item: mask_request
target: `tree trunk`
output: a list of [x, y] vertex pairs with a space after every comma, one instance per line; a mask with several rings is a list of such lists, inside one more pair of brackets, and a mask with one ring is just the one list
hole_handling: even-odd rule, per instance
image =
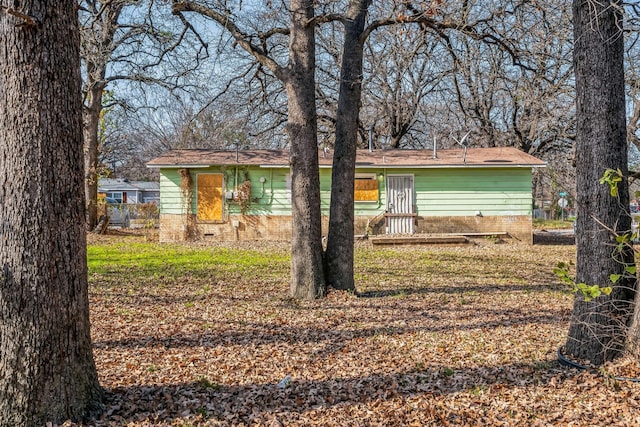
[[172, 7], [173, 13], [196, 12], [213, 20], [228, 30], [240, 47], [252, 55], [277, 78], [283, 82], [287, 95], [288, 109], [287, 130], [290, 146], [290, 163], [292, 174], [292, 262], [290, 291], [294, 298], [313, 299], [323, 296], [325, 292], [325, 284], [322, 251], [319, 168], [317, 140], [317, 118], [315, 100], [315, 43], [314, 0], [290, 0], [289, 7], [291, 18], [289, 37], [289, 63], [287, 67], [282, 67], [261, 48], [253, 44], [249, 37], [240, 30], [224, 8], [221, 12], [214, 7], [205, 6], [194, 2], [173, 2]]
[[336, 289], [355, 290], [354, 275], [354, 188], [355, 166], [358, 132], [358, 122], [361, 98], [363, 59], [363, 49], [362, 36], [370, 0], [351, 0], [345, 26], [345, 37], [343, 49], [339, 95], [336, 116], [336, 135], [333, 162], [329, 229], [325, 261], [327, 283]]
[[32, 0], [18, 11], [34, 18], [30, 21], [0, 10], [0, 62], [3, 67], [0, 79], [0, 233], [2, 240], [0, 247], [0, 426], [40, 426], [50, 422], [59, 424], [68, 419], [79, 421], [97, 407], [101, 395], [90, 341], [83, 187], [81, 81], [80, 74], [77, 5], [75, 0], [44, 1]]
[[636, 291], [633, 316], [628, 335], [627, 340], [627, 351], [638, 359], [640, 355], [640, 294]]
[[[619, 169], [627, 176], [627, 157], [623, 55], [622, 19], [618, 1], [600, 3], [586, 0], [573, 0], [574, 26], [574, 65], [576, 81], [577, 103], [576, 165], [577, 169], [577, 283], [605, 286], [610, 283], [609, 274], [623, 274], [625, 265], [632, 265], [634, 260], [632, 251], [628, 249], [612, 254], [612, 248], [616, 246], [614, 231], [621, 234], [630, 230], [630, 217], [628, 213], [629, 197], [626, 178], [619, 184], [619, 198], [611, 197], [608, 185], [598, 184], [606, 169]], [[581, 295], [576, 296], [570, 328], [565, 350], [570, 356], [589, 360], [596, 365], [617, 357], [623, 350], [631, 309], [635, 279], [626, 279], [616, 284], [610, 297], [599, 297], [587, 303]]]
[[292, 13], [290, 41], [290, 65], [285, 83], [288, 99], [288, 120], [287, 129], [291, 147], [292, 197], [292, 266], [291, 295], [296, 298], [313, 299], [322, 296], [325, 290], [322, 255], [319, 172], [315, 96], [315, 47], [314, 26], [307, 23], [314, 16], [313, 0], [291, 0], [290, 5]]
[[84, 125], [83, 130], [84, 146], [86, 215], [87, 229], [92, 230], [96, 227], [98, 218], [97, 205], [99, 156], [101, 148], [100, 139], [100, 125], [103, 107], [103, 96], [107, 84], [106, 77], [107, 67], [115, 50], [114, 39], [116, 31], [121, 28], [118, 22], [123, 9], [129, 2], [101, 2], [99, 9], [87, 26], [81, 29], [83, 59], [86, 67], [85, 72], [86, 86], [87, 90], [85, 94], [86, 103], [83, 111]]
[[392, 133], [391, 137], [390, 138], [390, 148], [393, 149], [399, 149], [400, 147], [400, 143], [404, 134]]
[[88, 229], [92, 230], [96, 227], [98, 218], [97, 209], [98, 179], [99, 129], [100, 118], [102, 109], [102, 97], [104, 88], [102, 84], [88, 81], [88, 85], [90, 86], [87, 92], [87, 103], [84, 109], [84, 125], [83, 129], [84, 141], [85, 192], [86, 204], [86, 220]]

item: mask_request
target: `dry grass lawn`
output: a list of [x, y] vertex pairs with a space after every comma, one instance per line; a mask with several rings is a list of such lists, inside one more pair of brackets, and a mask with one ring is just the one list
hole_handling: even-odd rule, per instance
[[[87, 425], [169, 425], [186, 426], [213, 425], [424, 426], [428, 425], [545, 426], [640, 425], [640, 384], [611, 380], [595, 372], [580, 372], [559, 366], [555, 353], [565, 340], [573, 296], [551, 273], [557, 262], [575, 259], [574, 246], [527, 246], [480, 241], [477, 245], [458, 247], [406, 247], [376, 248], [359, 243], [356, 263], [358, 295], [334, 291], [324, 300], [303, 303], [288, 298], [288, 245], [275, 243], [220, 245], [165, 245], [144, 242], [141, 236], [113, 236], [92, 241], [89, 254], [92, 331], [98, 372], [107, 394], [104, 413], [89, 421]], [[287, 386], [278, 385], [284, 378], [291, 378]]]

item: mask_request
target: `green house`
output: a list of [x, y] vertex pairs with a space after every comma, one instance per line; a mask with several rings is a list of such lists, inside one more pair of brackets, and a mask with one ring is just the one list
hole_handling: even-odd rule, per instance
[[[510, 147], [443, 150], [358, 150], [354, 190], [355, 206], [355, 233], [406, 235], [418, 233], [450, 233], [472, 235], [507, 234], [517, 240], [528, 243], [532, 242], [532, 170], [546, 165], [535, 157]], [[149, 162], [147, 167], [160, 168], [160, 241], [174, 241], [195, 238], [220, 240], [291, 239], [291, 179], [288, 150], [241, 150], [235, 151], [187, 149], [171, 151]], [[331, 185], [332, 151], [319, 151], [321, 198], [324, 235], [328, 222]]]

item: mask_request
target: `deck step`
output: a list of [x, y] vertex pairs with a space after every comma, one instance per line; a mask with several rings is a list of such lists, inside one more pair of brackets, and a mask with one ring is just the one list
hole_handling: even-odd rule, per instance
[[372, 244], [377, 245], [389, 245], [412, 244], [464, 244], [469, 243], [468, 239], [462, 235], [434, 235], [432, 236], [372, 236], [369, 238]]

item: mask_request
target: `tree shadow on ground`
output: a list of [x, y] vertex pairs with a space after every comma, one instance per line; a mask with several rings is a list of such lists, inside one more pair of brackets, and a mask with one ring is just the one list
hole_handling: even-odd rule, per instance
[[91, 421], [101, 424], [140, 422], [150, 422], [154, 425], [196, 416], [202, 419], [230, 425], [244, 424], [248, 425], [268, 421], [276, 415], [293, 424], [299, 416], [307, 412], [342, 407], [354, 407], [382, 401], [405, 400], [416, 396], [436, 404], [451, 395], [494, 387], [502, 393], [516, 392], [531, 386], [544, 386], [553, 381], [554, 385], [577, 375], [578, 371], [562, 368], [555, 360], [541, 360], [526, 364], [522, 364], [455, 369], [437, 366], [427, 369], [404, 372], [325, 380], [294, 379], [284, 388], [280, 388], [277, 383], [230, 385], [212, 383], [206, 378], [190, 383], [146, 385], [136, 385], [108, 390], [105, 413]]
[[[166, 348], [187, 347], [213, 347], [229, 345], [258, 345], [278, 343], [297, 344], [345, 343], [360, 338], [365, 338], [382, 335], [400, 335], [420, 332], [437, 333], [452, 331], [479, 331], [502, 327], [513, 327], [532, 324], [555, 324], [568, 320], [569, 311], [563, 310], [542, 308], [534, 312], [521, 309], [479, 309], [475, 307], [439, 307], [437, 311], [405, 309], [402, 313], [392, 307], [373, 307], [378, 317], [377, 325], [368, 327], [343, 325], [344, 319], [337, 323], [326, 324], [322, 327], [310, 328], [306, 326], [276, 325], [266, 322], [238, 322], [233, 328], [231, 322], [225, 322], [218, 331], [214, 328], [203, 333], [191, 334], [178, 333], [170, 335], [159, 334], [136, 336], [113, 340], [100, 340], [94, 342], [94, 348], [136, 348], [162, 346]], [[391, 325], [392, 321], [403, 321], [407, 326]], [[442, 321], [445, 316], [448, 320], [455, 319], [455, 326]], [[386, 315], [378, 310], [387, 310]], [[489, 321], [485, 319], [497, 319]]]
[[575, 236], [572, 234], [560, 234], [545, 232], [535, 232], [533, 238], [533, 245], [575, 245]]
[[561, 284], [531, 285], [515, 285], [510, 284], [506, 285], [476, 285], [448, 287], [409, 287], [358, 292], [357, 296], [361, 298], [379, 298], [418, 294], [459, 294], [471, 292], [476, 292], [484, 294], [495, 292], [533, 292], [556, 291], [563, 291], [567, 289], [567, 285]]

